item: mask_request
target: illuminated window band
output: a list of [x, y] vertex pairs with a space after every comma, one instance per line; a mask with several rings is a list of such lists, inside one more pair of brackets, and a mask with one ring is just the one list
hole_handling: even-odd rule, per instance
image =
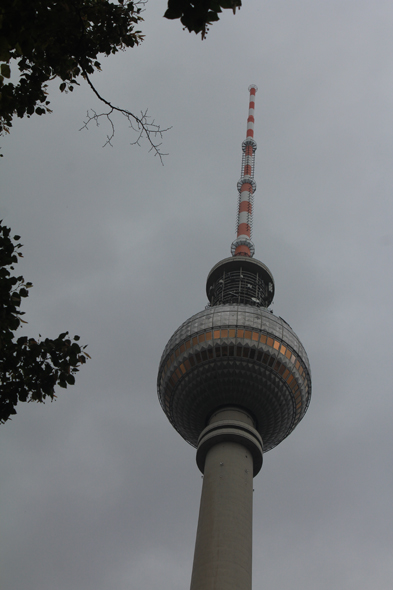
[[[209, 330], [192, 337], [185, 341], [170, 354], [163, 368], [161, 379], [161, 386], [163, 385], [166, 375], [171, 372], [166, 388], [165, 397], [165, 405], [168, 411], [170, 405], [171, 391], [181, 377], [194, 367], [210, 359], [221, 357], [238, 357], [250, 359], [259, 362], [269, 367], [279, 375], [288, 385], [292, 391], [296, 407], [295, 421], [300, 417], [302, 406], [301, 391], [296, 377], [279, 359], [285, 357], [297, 370], [304, 385], [304, 389], [307, 395], [308, 389], [308, 372], [300, 358], [285, 344], [268, 334], [244, 328], [222, 328]], [[269, 347], [276, 352], [277, 356], [272, 356], [261, 348], [255, 348], [259, 343]], [[190, 350], [197, 345], [207, 343], [207, 348], [197, 351]], [[213, 342], [220, 339], [237, 339], [236, 342], [223, 343]], [[179, 365], [175, 369], [173, 365], [179, 357], [184, 357]]]

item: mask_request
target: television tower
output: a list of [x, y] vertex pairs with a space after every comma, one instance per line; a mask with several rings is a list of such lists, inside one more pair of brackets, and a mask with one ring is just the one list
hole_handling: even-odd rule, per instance
[[182, 324], [168, 341], [161, 359], [158, 375], [158, 394], [161, 405], [170, 422], [185, 440], [197, 448], [196, 461], [203, 476], [203, 482], [191, 584], [191, 590], [251, 590], [252, 568], [252, 510], [253, 478], [261, 470], [263, 454], [273, 448], [289, 435], [303, 417], [310, 403], [311, 391], [311, 374], [307, 355], [299, 339], [287, 323], [268, 309], [274, 297], [274, 280], [271, 272], [263, 263], [253, 258], [255, 249], [251, 239], [253, 198], [256, 188], [254, 177], [254, 162], [257, 145], [254, 139], [254, 116], [256, 85], [249, 86], [250, 97], [246, 139], [242, 143], [242, 158], [241, 177], [237, 185], [238, 193], [237, 236], [230, 247], [232, 256], [217, 263], [207, 277], [206, 291], [209, 302], [208, 306]]

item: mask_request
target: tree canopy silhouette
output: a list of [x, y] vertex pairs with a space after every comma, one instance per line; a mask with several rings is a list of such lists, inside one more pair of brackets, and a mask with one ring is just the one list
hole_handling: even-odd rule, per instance
[[[99, 56], [107, 56], [140, 44], [144, 37], [139, 27], [143, 19], [141, 15], [145, 0], [119, 0], [115, 2], [107, 0], [8, 0], [0, 5], [0, 134], [9, 133], [14, 118], [51, 113], [47, 82], [58, 79], [60, 92], [70, 92], [85, 78], [95, 94], [108, 108], [104, 113], [88, 112], [84, 127], [93, 122], [98, 123], [103, 118], [109, 121], [111, 130], [104, 145], [111, 144], [114, 134], [114, 126], [111, 117], [114, 112], [119, 112], [126, 117], [137, 134], [136, 144], [143, 137], [147, 138], [153, 152], [161, 157], [160, 142], [163, 130], [144, 111], [138, 115], [127, 109], [116, 106], [98, 92], [91, 80], [91, 74], [102, 69]], [[186, 28], [205, 37], [210, 24], [219, 19], [218, 15], [224, 7], [234, 10], [241, 5], [241, 0], [168, 0], [168, 7], [164, 16], [169, 19], [179, 19]]]
[[68, 332], [64, 332], [54, 339], [46, 338], [42, 340], [26, 336], [16, 337], [16, 332], [25, 321], [21, 317], [25, 314], [20, 309], [22, 300], [27, 297], [32, 284], [24, 280], [23, 276], [14, 276], [15, 266], [22, 255], [18, 236], [10, 237], [10, 229], [0, 222], [0, 423], [4, 423], [15, 413], [18, 402], [32, 401], [43, 402], [48, 396], [52, 401], [55, 397], [55, 385], [65, 388], [75, 383], [75, 375], [89, 357], [84, 347], [79, 346], [79, 336], [68, 338]]
[[102, 69], [99, 56], [107, 56], [140, 44], [144, 37], [138, 27], [142, 20], [141, 12], [144, 4], [144, 0], [120, 0], [116, 3], [105, 0], [11, 0], [0, 5], [0, 134], [9, 133], [14, 118], [51, 113], [48, 91], [48, 81], [58, 79], [60, 92], [70, 92], [85, 78], [97, 97], [109, 109], [102, 113], [89, 112], [84, 127], [92, 121], [98, 122], [103, 117], [111, 122], [112, 128], [105, 144], [110, 144], [114, 134], [114, 128], [111, 118], [112, 113], [119, 112], [126, 117], [137, 134], [136, 144], [142, 136], [146, 137], [153, 151], [161, 157], [159, 141], [163, 130], [149, 118], [146, 111], [138, 115], [129, 110], [115, 106], [98, 92], [91, 81], [91, 74]]
[[219, 20], [219, 14], [224, 9], [230, 9], [235, 13], [237, 8], [241, 8], [241, 0], [168, 0], [168, 8], [164, 16], [169, 19], [180, 19], [181, 23], [191, 32], [195, 32], [197, 34], [201, 33], [202, 39], [204, 39], [208, 31], [209, 26], [214, 22]]

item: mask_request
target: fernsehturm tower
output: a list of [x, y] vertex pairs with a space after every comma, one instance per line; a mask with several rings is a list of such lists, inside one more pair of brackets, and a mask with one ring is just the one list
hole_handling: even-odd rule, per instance
[[158, 393], [161, 405], [170, 422], [185, 440], [197, 448], [196, 462], [204, 477], [202, 491], [191, 584], [191, 590], [251, 590], [252, 570], [252, 519], [253, 479], [262, 467], [263, 453], [272, 449], [291, 433], [304, 416], [310, 402], [311, 392], [311, 377], [308, 357], [299, 339], [288, 324], [269, 310], [275, 290], [272, 273], [263, 263], [253, 258], [255, 249], [251, 237], [254, 195], [256, 188], [254, 169], [256, 145], [254, 138], [254, 117], [256, 86], [249, 87], [250, 96], [246, 138], [242, 144], [241, 177], [237, 184], [238, 194], [237, 235], [231, 246], [231, 256], [217, 263], [208, 274], [206, 289], [209, 305], [181, 325], [170, 339], [163, 352], [158, 373]]

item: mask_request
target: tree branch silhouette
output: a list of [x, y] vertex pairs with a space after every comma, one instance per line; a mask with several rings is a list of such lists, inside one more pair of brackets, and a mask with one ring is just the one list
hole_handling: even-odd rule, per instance
[[97, 98], [104, 104], [109, 107], [109, 111], [101, 113], [97, 113], [91, 108], [87, 113], [87, 117], [83, 125], [80, 129], [88, 129], [89, 124], [95, 122], [98, 127], [101, 119], [106, 119], [109, 123], [111, 131], [102, 147], [108, 145], [112, 146], [112, 141], [115, 135], [115, 126], [112, 118], [112, 114], [117, 112], [123, 115], [127, 119], [131, 129], [137, 133], [137, 139], [130, 144], [140, 146], [140, 139], [145, 138], [150, 145], [150, 152], [153, 151], [154, 155], [158, 157], [163, 165], [163, 157], [168, 154], [162, 152], [160, 148], [162, 144], [161, 140], [165, 132], [172, 128], [169, 127], [162, 129], [160, 125], [156, 124], [154, 119], [149, 122], [148, 109], [142, 111], [139, 117], [127, 109], [115, 106], [98, 92], [85, 69], [80, 65], [84, 77]]

